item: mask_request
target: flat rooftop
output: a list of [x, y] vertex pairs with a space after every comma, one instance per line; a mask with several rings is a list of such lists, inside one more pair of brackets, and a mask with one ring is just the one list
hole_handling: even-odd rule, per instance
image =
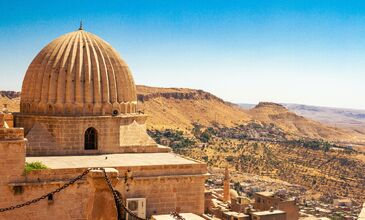
[[51, 169], [83, 168], [96, 167], [109, 167], [132, 166], [143, 166], [166, 165], [182, 165], [199, 164], [199, 162], [187, 159], [172, 153], [125, 153], [121, 154], [112, 154], [90, 155], [64, 156], [42, 156], [26, 157], [26, 162], [34, 162], [38, 161], [41, 162]]
[[226, 211], [228, 212], [224, 212], [224, 214], [238, 218], [236, 217], [248, 217], [250, 216], [243, 213], [241, 213], [230, 211]]
[[253, 212], [252, 214], [255, 216], [262, 216], [275, 215], [284, 214], [285, 212], [281, 210], [275, 210], [271, 211], [267, 211]]
[[262, 192], [256, 192], [255, 194], [266, 197], [272, 197], [276, 194], [274, 192], [264, 191]]
[[[180, 213], [179, 215], [183, 217], [184, 219], [189, 220], [205, 220], [204, 218], [192, 213]], [[172, 216], [168, 214], [163, 214], [165, 215], [154, 215], [150, 218], [153, 220], [174, 220], [176, 219], [172, 217]]]

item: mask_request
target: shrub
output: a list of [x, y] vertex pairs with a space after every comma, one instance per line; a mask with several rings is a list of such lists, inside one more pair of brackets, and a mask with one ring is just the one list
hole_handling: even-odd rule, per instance
[[227, 160], [225, 161], [232, 162], [234, 159], [234, 157], [230, 155], [225, 158]]
[[208, 161], [209, 157], [207, 156], [202, 156], [202, 158], [206, 163]]
[[209, 142], [211, 138], [211, 134], [207, 131], [204, 131], [200, 136], [199, 138], [201, 142], [206, 143], [208, 143]]
[[162, 131], [156, 130], [148, 130], [148, 134], [159, 144], [165, 144], [161, 142], [163, 141], [161, 140], [168, 139], [169, 141], [168, 145], [175, 150], [187, 148], [193, 146], [196, 142], [192, 139], [184, 136], [184, 134], [182, 131], [170, 129], [165, 129], [167, 130], [160, 130]]
[[26, 162], [25, 164], [25, 168], [24, 170], [25, 174], [26, 174], [34, 170], [38, 170], [47, 169], [49, 168], [41, 162], [37, 161], [33, 162], [29, 162], [31, 163]]

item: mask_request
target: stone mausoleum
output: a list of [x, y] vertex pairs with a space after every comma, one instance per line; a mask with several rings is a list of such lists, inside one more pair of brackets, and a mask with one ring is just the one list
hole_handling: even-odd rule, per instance
[[[0, 114], [0, 208], [18, 204], [40, 196], [61, 186], [87, 169], [96, 167], [113, 168], [113, 175], [119, 179], [115, 186], [130, 209], [142, 217], [173, 212], [203, 214], [204, 210], [204, 184], [207, 173], [206, 164], [181, 157], [170, 152], [170, 148], [158, 145], [146, 133], [146, 115], [137, 111], [136, 87], [129, 67], [111, 45], [95, 35], [85, 31], [81, 27], [77, 31], [66, 34], [54, 40], [41, 50], [31, 63], [25, 75], [22, 87], [20, 112], [12, 114], [6, 113]], [[101, 219], [111, 213], [96, 205], [98, 190], [90, 176], [82, 179], [54, 196], [24, 207], [5, 212], [0, 212], [0, 219]], [[48, 169], [35, 170], [28, 173], [24, 172], [25, 162], [42, 162]], [[105, 191], [104, 198], [110, 195]], [[99, 178], [94, 172], [91, 176]]]

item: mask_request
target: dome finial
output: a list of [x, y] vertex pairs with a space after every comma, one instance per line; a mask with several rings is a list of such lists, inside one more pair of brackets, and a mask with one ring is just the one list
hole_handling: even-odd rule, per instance
[[80, 25], [78, 30], [83, 30], [83, 24], [81, 19], [80, 21]]

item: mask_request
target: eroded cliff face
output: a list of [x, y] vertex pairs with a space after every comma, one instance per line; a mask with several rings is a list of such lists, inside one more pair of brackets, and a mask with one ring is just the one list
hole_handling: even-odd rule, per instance
[[12, 99], [20, 97], [20, 92], [12, 91], [0, 91], [0, 96], [8, 97], [8, 98]]
[[137, 91], [138, 101], [143, 101], [141, 102], [152, 100], [150, 99], [155, 99], [160, 97], [168, 99], [189, 100], [213, 100], [218, 102], [225, 103], [230, 105], [234, 105], [231, 103], [226, 102], [210, 93], [206, 92], [202, 90], [197, 90], [182, 88], [162, 88], [150, 87], [138, 85], [137, 87]]
[[283, 105], [271, 102], [260, 102], [259, 104], [255, 106], [255, 109], [264, 108], [276, 108], [278, 110], [287, 111], [289, 110], [285, 107]]

